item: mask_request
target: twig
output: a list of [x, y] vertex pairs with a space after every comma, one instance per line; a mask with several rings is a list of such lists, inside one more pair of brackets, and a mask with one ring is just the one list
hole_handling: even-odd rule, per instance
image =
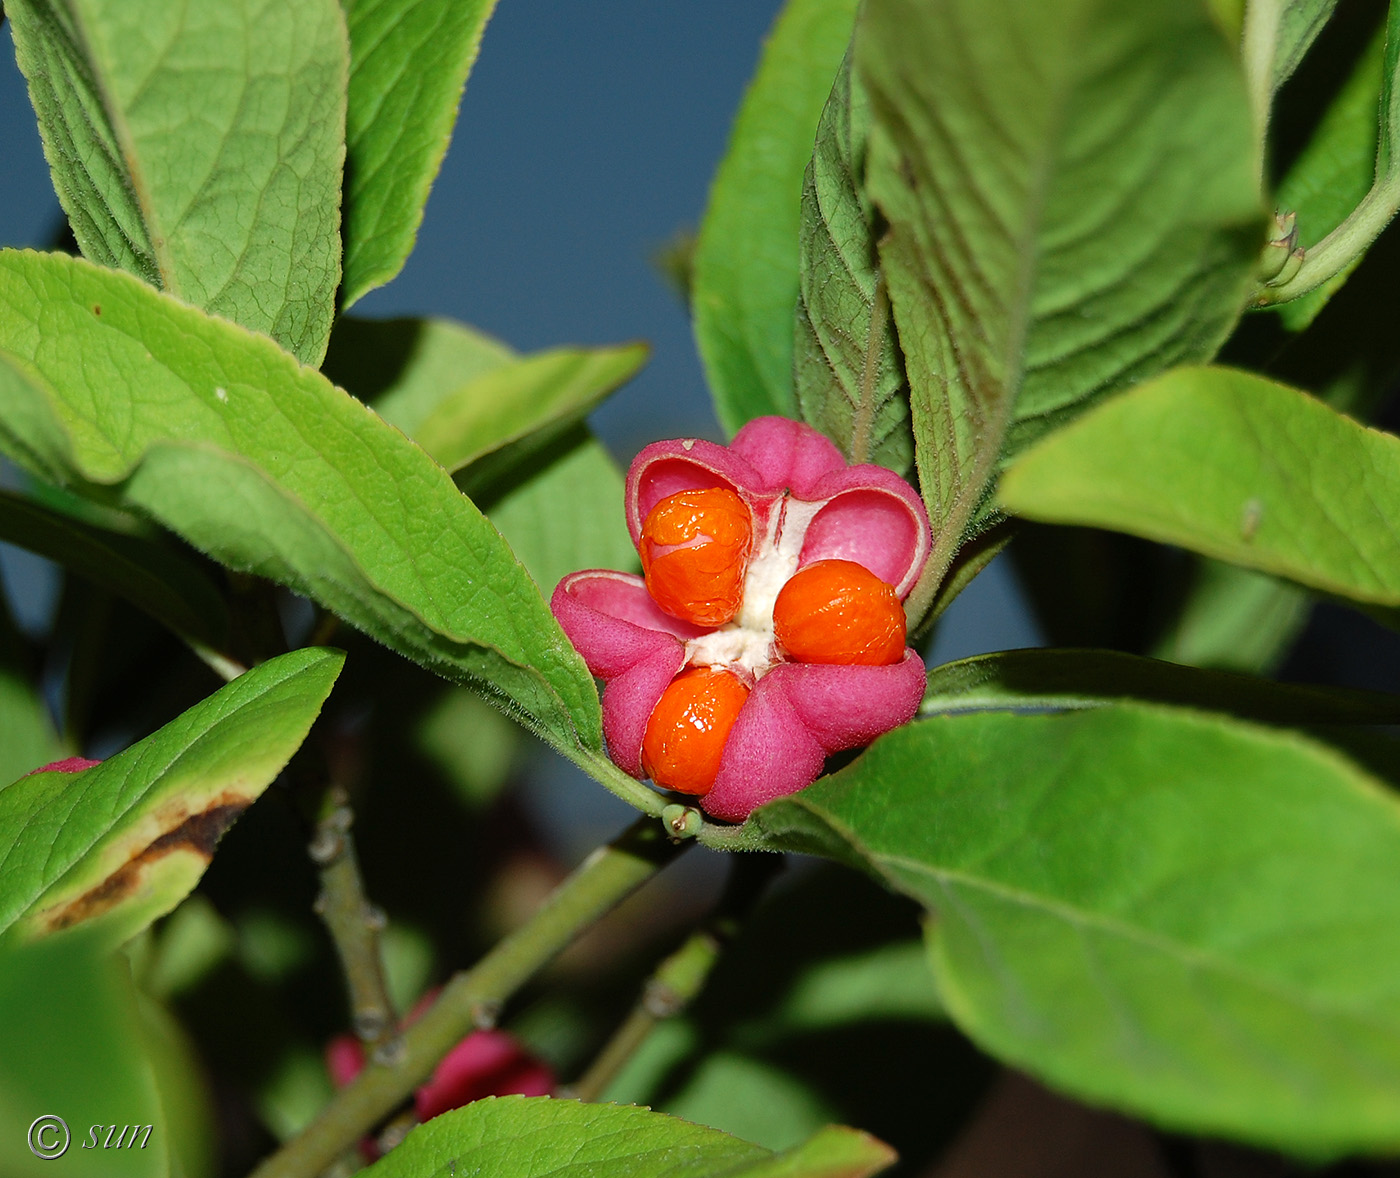
[[574, 1084], [559, 1094], [589, 1102], [599, 1100], [616, 1077], [660, 1023], [681, 1014], [698, 996], [719, 958], [783, 861], [781, 854], [736, 855], [730, 859], [730, 874], [725, 892], [712, 917], [659, 965], [645, 984], [637, 1004], [583, 1074]]
[[332, 786], [327, 792], [325, 805], [308, 850], [319, 869], [321, 889], [314, 906], [332, 936], [346, 981], [353, 1029], [373, 1059], [392, 1052], [396, 1018], [387, 988], [379, 937], [386, 921], [382, 911], [367, 901], [350, 831], [354, 816], [343, 788]]
[[240, 661], [208, 645], [187, 637], [185, 641], [195, 655], [226, 682], [231, 682], [246, 672], [248, 668]]
[[692, 844], [670, 840], [654, 818], [641, 818], [611, 844], [597, 850], [555, 890], [531, 919], [490, 951], [476, 966], [455, 976], [421, 1018], [403, 1032], [401, 1049], [392, 1061], [372, 1061], [349, 1086], [339, 1091], [312, 1124], [254, 1171], [252, 1178], [311, 1178], [336, 1159], [341, 1149], [368, 1131], [422, 1083], [445, 1054], [471, 1030], [492, 1025], [505, 1000], [589, 926]]
[[1306, 294], [1344, 271], [1352, 262], [1366, 251], [1400, 210], [1400, 170], [1395, 170], [1394, 174], [1379, 178], [1367, 194], [1346, 219], [1319, 242], [1302, 252], [1301, 265], [1284, 281], [1261, 287], [1255, 299], [1260, 306], [1287, 302]]

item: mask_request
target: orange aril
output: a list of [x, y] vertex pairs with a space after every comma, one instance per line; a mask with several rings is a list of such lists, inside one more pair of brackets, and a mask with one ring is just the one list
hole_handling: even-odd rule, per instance
[[639, 547], [647, 588], [660, 609], [672, 616], [701, 626], [719, 626], [733, 619], [741, 604], [744, 578], [752, 545], [752, 519], [749, 509], [737, 493], [724, 487], [678, 492], [659, 501], [645, 518]]
[[648, 721], [642, 744], [641, 762], [644, 772], [659, 786], [688, 794], [703, 795], [711, 789], [718, 773], [726, 740], [750, 691], [736, 675], [720, 668], [697, 667], [680, 672], [664, 690]]
[[894, 588], [858, 563], [831, 558], [808, 565], [788, 580], [777, 596], [773, 613], [776, 639], [789, 655], [799, 662], [825, 664], [890, 665], [903, 658], [906, 636], [906, 617]]

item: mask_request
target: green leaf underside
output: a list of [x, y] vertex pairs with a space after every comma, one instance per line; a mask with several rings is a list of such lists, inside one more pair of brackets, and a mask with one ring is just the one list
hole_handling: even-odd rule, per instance
[[1276, 683], [1249, 675], [1200, 669], [1114, 651], [1031, 649], [980, 655], [931, 669], [921, 711], [925, 716], [969, 711], [1019, 709], [1086, 709], [1133, 701], [1212, 709], [1260, 722], [1297, 725], [1349, 723], [1400, 724], [1400, 694]]
[[310, 648], [280, 656], [247, 672], [136, 745], [80, 773], [31, 773], [0, 791], [0, 930], [28, 938], [99, 919], [112, 942], [123, 941], [175, 906], [198, 882], [222, 833], [277, 775], [306, 735], [338, 675], [345, 656], [338, 651]]
[[56, 562], [131, 602], [177, 634], [214, 646], [221, 644], [228, 633], [227, 609], [222, 597], [203, 572], [164, 544], [98, 527], [13, 493], [0, 491], [0, 540], [20, 546]]
[[623, 513], [624, 478], [613, 459], [597, 441], [585, 434], [580, 442], [549, 461], [527, 481], [511, 489], [486, 507], [489, 516], [546, 597], [566, 574], [588, 568], [631, 570], [637, 563], [637, 553], [627, 529]]
[[1278, 33], [1276, 38], [1273, 68], [1273, 88], [1277, 89], [1296, 69], [1312, 44], [1330, 18], [1338, 0], [1285, 0], [1280, 6]]
[[62, 256], [0, 251], [0, 441], [17, 461], [49, 480], [113, 498], [157, 519], [203, 551], [232, 567], [270, 577], [320, 602], [371, 636], [449, 679], [492, 686], [514, 701], [558, 748], [601, 747], [597, 695], [588, 672], [498, 533], [424, 453], [363, 406], [262, 339], [187, 308], [129, 279]]
[[848, 53], [824, 109], [802, 191], [800, 239], [800, 282], [794, 350], [794, 384], [801, 417], [838, 443], [852, 462], [875, 461], [907, 476], [914, 460], [907, 391], [887, 293], [880, 278], [875, 238], [875, 213], [864, 190], [865, 157], [869, 127], [868, 101], [852, 75]]
[[1250, 169], [1251, 117], [1237, 60], [1203, 7], [1166, 0], [1124, 5], [1098, 0], [1059, 0], [1030, 6], [1013, 0], [956, 0], [931, 6], [912, 0], [871, 0], [861, 21], [856, 60], [874, 115], [868, 170], [871, 191], [890, 225], [880, 251], [907, 365], [920, 480], [938, 539], [934, 564], [945, 563], [960, 536], [986, 513], [985, 491], [1000, 462], [1102, 396], [1179, 362], [1210, 357], [1240, 314], [1262, 238], [1263, 217]]
[[503, 363], [463, 384], [459, 383], [418, 425], [411, 436], [444, 468], [453, 473], [492, 451], [526, 438], [547, 440], [578, 421], [612, 391], [634, 375], [648, 357], [647, 345], [632, 344], [605, 348], [558, 348]]
[[1312, 1155], [1400, 1146], [1400, 889], [1393, 867], [1400, 853], [1400, 806], [1391, 794], [1336, 754], [1297, 736], [1185, 711], [1126, 705], [1055, 715], [970, 714], [919, 721], [882, 738], [854, 765], [756, 814], [778, 845], [833, 855], [864, 866], [934, 911], [928, 942], [939, 990], [953, 1019], [986, 1050], [1076, 1095], [1191, 1132], [1223, 1134]]
[[344, 155], [343, 124], [348, 54], [343, 16], [336, 0], [236, 0], [215, 4], [181, 5], [151, 0], [12, 0], [7, 6], [56, 189], [83, 253], [97, 263], [127, 271], [195, 305], [271, 336], [308, 364], [319, 364], [329, 334], [340, 273], [340, 195]]
[[399, 273], [414, 244], [427, 198], [450, 140], [461, 96], [495, 2], [489, 0], [345, 0], [351, 59], [346, 126], [347, 164], [345, 222], [345, 259], [342, 303], [345, 308]]
[[1189, 548], [1208, 556], [1283, 577], [1324, 592], [1379, 605], [1400, 605], [1400, 549], [1394, 529], [1400, 514], [1400, 439], [1361, 425], [1307, 395], [1253, 375], [1225, 368], [1188, 368], [1169, 373], [1110, 402], [1045, 441], [1018, 461], [1002, 480], [1001, 502], [1011, 512], [1046, 521], [1103, 527]]
[[[1379, 134], [1377, 116], [1381, 90], [1385, 40], [1384, 30], [1379, 30], [1344, 84], [1322, 116], [1307, 143], [1279, 185], [1274, 201], [1279, 209], [1296, 212], [1299, 244], [1306, 248], [1317, 244], [1352, 212], [1369, 191], [1374, 180]], [[1350, 266], [1312, 292], [1277, 307], [1277, 312], [1288, 330], [1300, 332], [1309, 325], [1362, 259], [1360, 254]]]
[[440, 318], [376, 320], [347, 316], [338, 320], [322, 370], [327, 377], [373, 407], [379, 415], [411, 437], [442, 400], [467, 383], [515, 359], [516, 354], [508, 345], [464, 324]]
[[716, 175], [695, 251], [691, 297], [696, 337], [719, 421], [732, 434], [748, 420], [767, 414], [796, 415], [793, 391], [793, 310], [798, 291], [798, 236], [803, 176], [822, 109], [850, 39], [856, 0], [788, 0], [767, 41], [763, 56], [734, 125], [726, 155]]
[[876, 1173], [894, 1160], [892, 1152], [875, 1140], [848, 1129], [830, 1127], [793, 1150], [780, 1155], [709, 1128], [637, 1107], [511, 1096], [486, 1098], [445, 1114], [415, 1129], [396, 1150], [365, 1172], [372, 1178], [449, 1178], [452, 1174], [489, 1173], [495, 1178], [685, 1178], [859, 1178]]

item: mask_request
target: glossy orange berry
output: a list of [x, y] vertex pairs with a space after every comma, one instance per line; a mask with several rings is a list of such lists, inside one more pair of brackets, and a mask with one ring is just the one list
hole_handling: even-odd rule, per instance
[[827, 664], [891, 665], [899, 661], [904, 655], [907, 624], [903, 608], [894, 588], [858, 563], [831, 558], [808, 565], [789, 579], [777, 596], [774, 612], [775, 637], [784, 649], [799, 662]]
[[745, 502], [727, 487], [678, 492], [659, 501], [649, 512], [643, 524], [639, 548], [647, 589], [660, 608], [673, 617], [702, 626], [718, 626], [730, 621], [738, 613], [753, 536], [752, 516]]
[[641, 761], [644, 772], [659, 786], [688, 794], [703, 795], [711, 789], [718, 773], [726, 740], [750, 691], [741, 680], [730, 671], [709, 667], [698, 667], [683, 671], [673, 679], [662, 694], [650, 716], [643, 739]]

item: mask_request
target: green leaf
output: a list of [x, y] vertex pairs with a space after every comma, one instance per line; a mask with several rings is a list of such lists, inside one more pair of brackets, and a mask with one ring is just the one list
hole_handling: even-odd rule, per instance
[[492, 707], [477, 694], [461, 688], [448, 687], [435, 704], [419, 718], [416, 733], [416, 743], [421, 751], [442, 773], [452, 787], [455, 795], [473, 811], [481, 811], [494, 802], [508, 782], [521, 745], [521, 730], [498, 710]]
[[1267, 675], [1278, 669], [1307, 620], [1312, 607], [1311, 594], [1297, 586], [1264, 574], [1203, 558], [1198, 561], [1190, 591], [1166, 631], [1156, 639], [1150, 652], [1155, 658], [1221, 670]]
[[195, 988], [221, 964], [232, 956], [237, 941], [233, 926], [221, 916], [210, 901], [201, 893], [189, 897], [176, 908], [153, 935], [148, 956], [136, 975], [143, 992], [162, 1002], [179, 998]]
[[102, 588], [120, 595], [183, 638], [217, 648], [226, 641], [229, 623], [227, 607], [218, 590], [195, 564], [161, 542], [90, 524], [13, 493], [0, 491], [0, 538], [59, 563]]
[[307, 734], [344, 663], [342, 652], [311, 648], [283, 655], [250, 670], [149, 737], [96, 766], [79, 772], [33, 772], [0, 791], [0, 933], [28, 938], [100, 919], [110, 941], [122, 942], [171, 909], [197, 884], [222, 834], [277, 775]]
[[[1327, 107], [1307, 143], [1278, 186], [1275, 201], [1278, 208], [1296, 213], [1299, 245], [1306, 249], [1315, 245], [1340, 224], [1365, 197], [1374, 180], [1378, 141], [1378, 109], [1382, 84], [1385, 37], [1384, 30], [1378, 32], [1337, 95]], [[1360, 253], [1341, 272], [1301, 298], [1278, 305], [1278, 313], [1285, 326], [1293, 332], [1304, 331], [1361, 261]]]
[[218, 1172], [216, 1161], [218, 1141], [215, 1128], [215, 1116], [203, 1067], [182, 1027], [168, 1011], [143, 992], [136, 995], [145, 1055], [153, 1072], [172, 1159], [171, 1174], [184, 1178], [213, 1178]]
[[125, 270], [192, 304], [271, 336], [309, 365], [319, 364], [326, 347], [340, 272], [339, 214], [348, 51], [343, 17], [337, 0], [240, 0], [187, 7], [154, 0], [9, 0], [18, 60], [28, 82], [56, 189], [84, 255], [102, 265]]
[[800, 241], [801, 262], [793, 379], [801, 417], [838, 443], [852, 462], [877, 462], [907, 476], [914, 460], [907, 391], [887, 293], [878, 267], [874, 210], [863, 185], [869, 124], [868, 101], [851, 73], [849, 53], [824, 108], [802, 193]]
[[606, 450], [586, 433], [521, 484], [508, 490], [498, 499], [486, 505], [488, 516], [501, 532], [543, 593], [548, 595], [565, 575], [585, 568], [633, 569], [638, 558], [624, 519], [624, 477]]
[[1281, 724], [1400, 724], [1400, 696], [1385, 693], [1278, 683], [1244, 674], [1199, 669], [1113, 651], [1034, 649], [979, 655], [931, 669], [921, 713], [926, 716], [971, 711], [1026, 709], [1074, 709], [1096, 708], [1133, 700], [1211, 709], [1263, 722]]
[[444, 398], [472, 380], [515, 359], [516, 353], [503, 343], [464, 324], [439, 318], [374, 320], [346, 316], [337, 321], [322, 370], [328, 378], [373, 407], [379, 415], [411, 437]]
[[188, 308], [130, 279], [64, 256], [0, 251], [0, 446], [41, 477], [124, 503], [160, 521], [198, 548], [231, 567], [269, 577], [319, 602], [385, 644], [450, 679], [491, 685], [511, 698], [564, 751], [601, 748], [597, 695], [591, 677], [498, 533], [428, 457], [397, 430], [265, 340]]
[[350, 320], [338, 324], [324, 371], [422, 446], [448, 470], [463, 472], [458, 484], [476, 500], [499, 496], [523, 479], [536, 474], [551, 455], [573, 445], [572, 428], [603, 398], [632, 377], [650, 355], [648, 346], [640, 343], [594, 348], [558, 348], [520, 357], [506, 345], [467, 326], [447, 320]]
[[[51, 1178], [55, 1171], [78, 1178], [165, 1178], [170, 1172], [169, 1133], [138, 1013], [137, 998], [124, 957], [100, 951], [95, 936], [72, 933], [31, 944], [0, 947], [0, 1007], [6, 1014], [5, 1050], [0, 1053], [0, 1171], [10, 1178]], [[60, 1116], [66, 1123], [69, 1145], [60, 1158], [41, 1160], [25, 1145], [29, 1128], [38, 1115]], [[128, 1144], [135, 1132], [146, 1148], [115, 1148], [118, 1131]], [[53, 1146], [60, 1140], [56, 1126], [41, 1136], [40, 1144]], [[102, 1148], [110, 1133], [111, 1149]]]
[[13, 622], [7, 605], [0, 594], [0, 731], [5, 735], [0, 741], [0, 781], [8, 782], [37, 767], [63, 757], [64, 751], [48, 711], [38, 692], [25, 641]]
[[1006, 510], [1035, 519], [1103, 527], [1189, 548], [1205, 555], [1286, 578], [1324, 592], [1379, 605], [1400, 605], [1400, 554], [1390, 525], [1400, 507], [1400, 439], [1361, 425], [1307, 395], [1245, 372], [1221, 368], [1187, 368], [1173, 371], [1103, 405], [1024, 455], [1004, 476], [1000, 498]]
[[351, 58], [346, 126], [345, 259], [342, 304], [346, 308], [399, 273], [414, 244], [426, 201], [447, 148], [468, 74], [476, 59], [484, 29], [496, 3], [491, 0], [345, 0]]
[[818, 963], [798, 979], [774, 1016], [784, 1029], [816, 1029], [877, 1020], [940, 1020], [946, 1017], [922, 948], [916, 941], [899, 941], [857, 954]]
[[830, 1127], [789, 1154], [779, 1155], [714, 1130], [633, 1106], [585, 1104], [548, 1097], [488, 1097], [440, 1116], [412, 1131], [400, 1146], [365, 1172], [369, 1178], [448, 1178], [455, 1173], [489, 1173], [495, 1178], [701, 1178], [856, 1178], [879, 1172], [895, 1159], [887, 1147], [855, 1131]]
[[794, 415], [793, 374], [793, 309], [798, 293], [798, 237], [803, 178], [821, 113], [851, 35], [857, 0], [788, 0], [771, 32], [759, 66], [734, 125], [727, 152], [716, 175], [695, 252], [691, 296], [698, 345], [720, 422], [732, 434], [749, 419], [768, 414]]
[[1243, 307], [1262, 240], [1262, 212], [1251, 171], [1251, 117], [1238, 62], [1202, 5], [1168, 0], [1123, 4], [1094, 0], [920, 2], [916, 0], [869, 0], [857, 38], [857, 69], [871, 100], [874, 121], [868, 167], [870, 190], [890, 225], [880, 249], [910, 381], [918, 472], [937, 538], [929, 576], [940, 576], [963, 536], [979, 529], [989, 510], [986, 495], [999, 463], [1100, 398], [1177, 363], [1213, 355]]
[[1311, 45], [1330, 18], [1338, 0], [1272, 0], [1278, 10], [1278, 24], [1273, 65], [1273, 88], [1276, 89], [1293, 74]]
[[809, 1137], [834, 1118], [830, 1099], [805, 1077], [800, 1076], [725, 1039], [718, 1042], [692, 1019], [680, 1018], [658, 1024], [601, 1097], [611, 1103], [645, 1105], [694, 1124], [705, 1125], [769, 1149], [787, 1149]]
[[[456, 472], [490, 452], [528, 438], [531, 452], [553, 440], [578, 421], [609, 393], [634, 375], [650, 353], [643, 343], [600, 348], [557, 348], [505, 363], [456, 386], [418, 425], [412, 436], [446, 470]], [[512, 450], [515, 462], [526, 452], [518, 447]]]
[[867, 1134], [844, 1126], [825, 1126], [806, 1141], [767, 1160], [751, 1164], [735, 1172], [735, 1178], [861, 1178], [882, 1172], [897, 1160], [893, 1150]]
[[951, 1016], [983, 1049], [1077, 1096], [1194, 1133], [1225, 1135], [1312, 1155], [1400, 1146], [1400, 888], [1392, 867], [1400, 854], [1400, 801], [1336, 753], [1299, 737], [1214, 716], [1127, 704], [1057, 715], [965, 714], [916, 722], [884, 737], [850, 767], [755, 814], [778, 845], [838, 856], [868, 869], [933, 910], [928, 941], [937, 984]]

